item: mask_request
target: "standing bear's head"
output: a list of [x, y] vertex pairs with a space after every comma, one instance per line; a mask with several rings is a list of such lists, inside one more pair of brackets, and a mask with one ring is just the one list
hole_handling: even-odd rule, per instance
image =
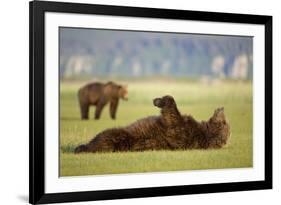
[[122, 99], [127, 101], [128, 99], [128, 94], [127, 85], [119, 85], [118, 88], [118, 94], [119, 98], [123, 98]]
[[106, 83], [103, 91], [105, 95], [110, 97], [113, 98], [120, 98], [127, 101], [128, 99], [128, 93], [127, 86], [125, 85], [120, 85], [115, 83], [111, 81], [107, 82], [109, 83]]

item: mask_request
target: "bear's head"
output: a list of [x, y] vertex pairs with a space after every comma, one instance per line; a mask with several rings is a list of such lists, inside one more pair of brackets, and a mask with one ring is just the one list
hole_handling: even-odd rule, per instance
[[214, 112], [213, 116], [210, 118], [210, 121], [216, 123], [221, 123], [219, 122], [224, 123], [226, 122], [226, 120], [224, 112], [224, 107], [220, 107], [222, 108], [217, 108]]
[[122, 100], [126, 100], [127, 102], [128, 98], [128, 92], [126, 84], [125, 86], [121, 85], [119, 86], [118, 87], [118, 97], [124, 99]]
[[167, 96], [164, 96], [160, 98], [155, 98], [153, 101], [154, 106], [161, 108], [167, 108], [176, 107], [176, 105], [175, 101], [173, 97], [169, 95], [165, 95]]
[[226, 144], [230, 137], [230, 128], [229, 124], [226, 119], [224, 111], [224, 110], [223, 106], [222, 108], [217, 108], [214, 112], [213, 116], [209, 119], [209, 130], [211, 134], [213, 137], [213, 147], [220, 147]]

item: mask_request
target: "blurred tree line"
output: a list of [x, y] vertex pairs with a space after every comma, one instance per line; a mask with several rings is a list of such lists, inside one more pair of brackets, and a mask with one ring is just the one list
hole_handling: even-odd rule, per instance
[[90, 29], [60, 28], [60, 78], [77, 78], [85, 76], [97, 77], [102, 76], [129, 77], [166, 76], [197, 78], [205, 76], [216, 78], [252, 79], [253, 63], [253, 44], [252, 37], [212, 35], [184, 34], [174, 33], [144, 32], [104, 30]]

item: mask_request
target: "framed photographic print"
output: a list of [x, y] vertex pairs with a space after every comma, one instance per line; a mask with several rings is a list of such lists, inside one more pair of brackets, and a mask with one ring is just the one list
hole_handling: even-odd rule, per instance
[[130, 198], [265, 189], [272, 188], [272, 16], [145, 8], [68, 3], [32, 1], [30, 5], [30, 204], [41, 203], [66, 202]]

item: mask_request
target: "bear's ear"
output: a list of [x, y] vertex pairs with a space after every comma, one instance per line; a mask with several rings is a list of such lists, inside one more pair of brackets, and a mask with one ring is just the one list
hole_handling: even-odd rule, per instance
[[217, 108], [215, 111], [215, 114], [223, 113], [224, 111], [224, 107], [219, 107], [221, 108]]
[[114, 84], [114, 82], [113, 81], [109, 81], [105, 84], [110, 85]]
[[221, 108], [217, 108], [215, 111], [214, 115], [213, 115], [212, 119], [217, 122], [223, 122], [225, 120], [224, 107], [219, 107]]
[[120, 89], [121, 88], [127, 91], [128, 87], [127, 85], [123, 85], [118, 88]]

